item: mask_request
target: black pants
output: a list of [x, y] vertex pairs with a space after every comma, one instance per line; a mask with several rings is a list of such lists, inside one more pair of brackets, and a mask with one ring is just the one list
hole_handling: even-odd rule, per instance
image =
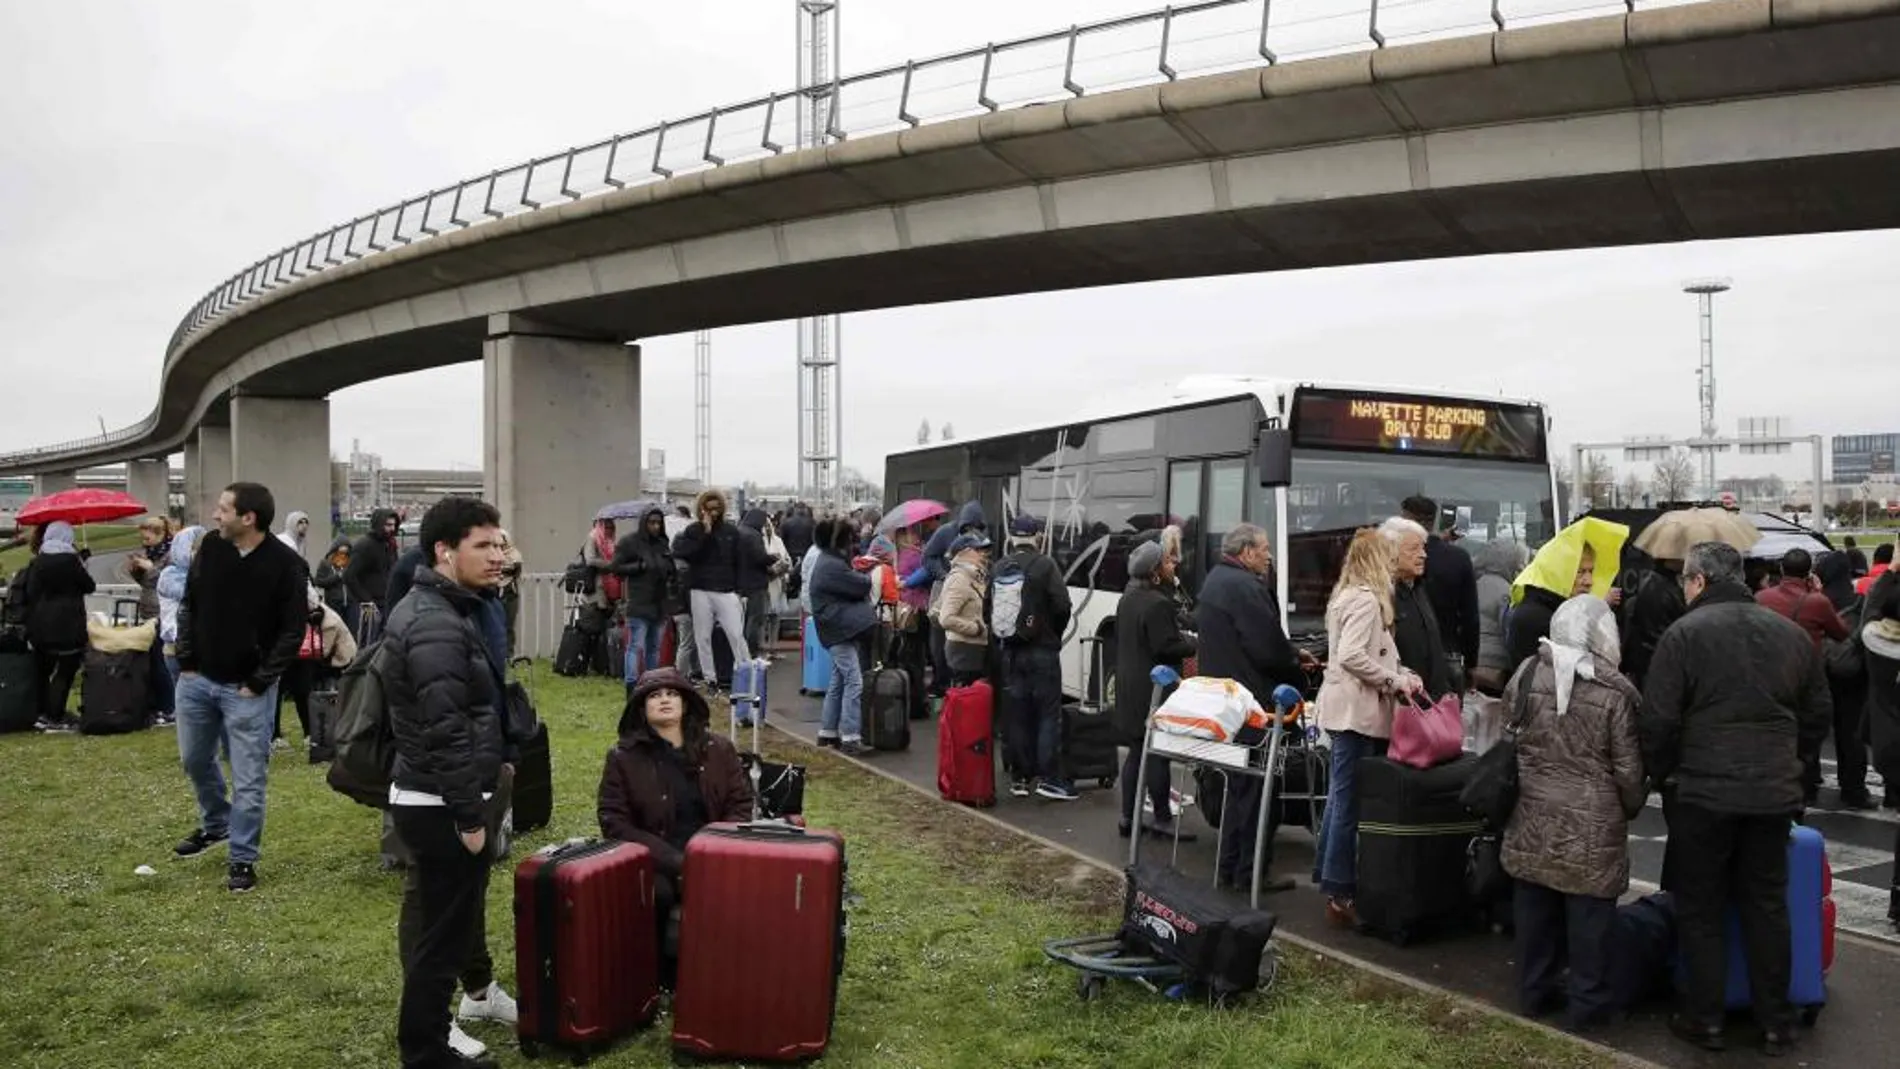
[[72, 688], [83, 662], [84, 652], [57, 653], [35, 650], [37, 670], [41, 683], [41, 716], [48, 721], [57, 722], [66, 719], [66, 712]]
[[[1830, 679], [1830, 688], [1833, 705], [1832, 729], [1836, 753], [1839, 790], [1844, 797], [1864, 796], [1867, 792], [1868, 750], [1862, 722], [1865, 715], [1866, 685], [1864, 680], [1846, 682]], [[1821, 752], [1804, 755], [1804, 787], [1811, 793], [1818, 790], [1822, 783]]]
[[[1527, 1015], [1537, 1015], [1554, 1006], [1567, 995], [1567, 1021], [1574, 1027], [1600, 1023], [1616, 1008], [1612, 985], [1616, 908], [1615, 899], [1563, 893], [1529, 881], [1517, 881], [1515, 893], [1515, 936], [1518, 961], [1520, 1007]], [[1567, 988], [1560, 986], [1565, 967], [1570, 971]]]
[[1691, 1020], [1704, 1027], [1719, 1026], [1724, 1019], [1727, 970], [1726, 913], [1731, 904], [1738, 910], [1757, 1020], [1766, 1029], [1786, 1029], [1793, 1021], [1787, 996], [1791, 971], [1791, 932], [1786, 905], [1788, 836], [1793, 815], [1749, 816], [1718, 813], [1677, 802], [1670, 817], [1669, 839], [1674, 846], [1672, 876], [1680, 943], [1688, 981], [1683, 993], [1683, 1010]]
[[[1221, 812], [1220, 843], [1217, 864], [1217, 876], [1224, 881], [1247, 886], [1251, 880], [1254, 843], [1259, 824], [1259, 807], [1263, 782], [1258, 776], [1228, 775]], [[1262, 858], [1263, 879], [1271, 868], [1275, 836], [1280, 822], [1280, 804], [1270, 805]]]
[[[472, 855], [463, 844], [446, 807], [391, 807], [396, 828], [415, 859], [407, 874], [399, 928], [399, 949], [404, 975], [397, 1034], [403, 1065], [407, 1069], [429, 1069], [451, 1058], [447, 1040], [451, 1020], [449, 1002], [459, 979], [470, 992], [484, 990], [493, 974], [485, 944], [485, 902], [490, 870], [489, 850]], [[480, 975], [477, 965], [486, 967], [488, 975]]]
[[[1147, 765], [1147, 790], [1157, 824], [1172, 819], [1171, 804], [1171, 779], [1169, 762], [1161, 756], [1150, 756]], [[1120, 776], [1121, 798], [1121, 822], [1132, 827], [1138, 820], [1136, 791], [1141, 762], [1141, 746], [1129, 747]]]
[[1008, 716], [1005, 742], [1011, 755], [1010, 767], [1017, 778], [1040, 778], [1054, 780], [1060, 776], [1059, 753], [1062, 693], [1060, 650], [1053, 647], [1026, 645], [1004, 650], [1004, 698]]
[[947, 658], [946, 641], [946, 634], [940, 625], [933, 620], [928, 623], [929, 631], [929, 651], [932, 667], [931, 677], [928, 692], [931, 697], [941, 698], [951, 683], [953, 673]]
[[273, 739], [282, 738], [281, 717], [283, 703], [287, 699], [292, 703], [305, 740], [310, 738], [310, 725], [309, 710], [310, 700], [318, 675], [324, 668], [319, 662], [299, 658], [291, 662], [280, 678], [278, 701], [273, 728]]

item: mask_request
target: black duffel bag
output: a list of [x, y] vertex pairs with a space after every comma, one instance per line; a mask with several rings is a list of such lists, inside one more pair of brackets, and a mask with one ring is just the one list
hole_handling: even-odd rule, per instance
[[1220, 892], [1158, 864], [1140, 863], [1127, 869], [1123, 924], [1118, 938], [1131, 951], [1178, 963], [1192, 981], [1203, 986], [1216, 1001], [1254, 990], [1259, 986], [1263, 958], [1278, 921], [1274, 913], [1233, 905]]

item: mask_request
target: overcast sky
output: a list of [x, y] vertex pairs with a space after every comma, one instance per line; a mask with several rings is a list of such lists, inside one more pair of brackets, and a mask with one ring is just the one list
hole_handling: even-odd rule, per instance
[[[11, 390], [0, 450], [48, 444], [134, 423], [152, 409], [164, 344], [184, 311], [204, 292], [261, 255], [369, 209], [528, 157], [793, 84], [793, 0], [710, 0], [667, 4], [609, 0], [273, 3], [14, 0], [0, 5], [0, 205], [0, 344]], [[1559, 441], [1695, 431], [1697, 422], [1695, 301], [1678, 290], [1689, 276], [1730, 275], [1736, 290], [1718, 299], [1719, 417], [1727, 434], [1740, 416], [1785, 415], [1800, 434], [1900, 430], [1886, 381], [1894, 368], [1891, 310], [1900, 237], [1885, 232], [1432, 262], [1142, 285], [849, 315], [844, 322], [845, 460], [877, 478], [886, 452], [912, 444], [919, 421], [952, 422], [961, 437], [1063, 417], [1091, 391], [1170, 381], [1193, 371], [1341, 378], [1537, 396], [1553, 406]], [[796, 454], [794, 326], [780, 322], [714, 333], [714, 475], [722, 481], [790, 479]], [[480, 365], [469, 364], [352, 388], [333, 397], [332, 451], [346, 455], [354, 438], [398, 467], [472, 466], [480, 462]], [[962, 0], [955, 4], [846, 1], [843, 64], [853, 71], [1140, 9], [1143, 0]], [[691, 336], [646, 340], [644, 436], [684, 475], [692, 463]]]

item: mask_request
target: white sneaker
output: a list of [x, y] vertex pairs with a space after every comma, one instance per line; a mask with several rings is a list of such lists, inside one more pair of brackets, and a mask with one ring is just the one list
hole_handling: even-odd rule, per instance
[[472, 1059], [478, 1058], [485, 1054], [487, 1049], [485, 1044], [462, 1031], [455, 1023], [451, 1022], [448, 1037], [448, 1044], [453, 1051], [465, 1058]]
[[460, 1019], [469, 1021], [486, 1020], [504, 1023], [514, 1027], [518, 1022], [518, 1008], [515, 1000], [496, 983], [492, 982], [479, 1000], [465, 994], [461, 1000], [457, 1015]]

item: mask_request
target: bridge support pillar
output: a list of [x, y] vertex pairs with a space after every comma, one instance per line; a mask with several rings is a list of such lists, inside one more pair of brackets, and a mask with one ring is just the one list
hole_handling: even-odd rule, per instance
[[332, 491], [330, 452], [330, 411], [328, 398], [305, 399], [250, 396], [240, 393], [233, 396], [231, 406], [230, 450], [232, 481], [258, 482], [271, 490], [277, 508], [272, 531], [281, 531], [288, 513], [299, 510], [308, 514], [310, 522], [305, 556], [314, 561], [327, 549], [331, 541]]
[[36, 476], [34, 496], [39, 497], [78, 487], [78, 470], [69, 470], [43, 473]]
[[185, 451], [186, 496], [184, 521], [187, 526], [195, 525], [214, 526], [212, 516], [223, 488], [232, 482], [232, 467], [231, 428], [226, 426], [201, 425], [193, 437], [187, 440]]
[[163, 517], [170, 515], [170, 471], [169, 458], [131, 460], [127, 462], [127, 493], [144, 504], [149, 514]]
[[615, 340], [582, 337], [509, 314], [491, 316], [484, 351], [484, 488], [487, 499], [497, 506], [530, 572], [559, 572], [581, 548], [596, 509], [606, 503], [640, 497], [642, 487], [640, 349]]

